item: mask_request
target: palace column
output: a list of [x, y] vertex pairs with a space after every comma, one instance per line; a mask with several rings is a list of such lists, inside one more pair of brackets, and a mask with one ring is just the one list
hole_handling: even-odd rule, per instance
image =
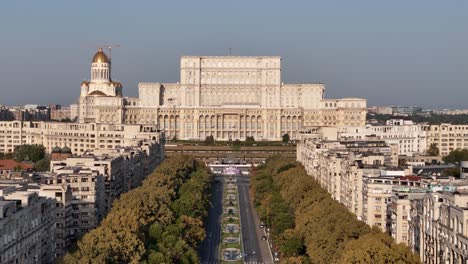
[[194, 118], [193, 120], [194, 126], [193, 124], [194, 132], [193, 130], [195, 136], [200, 139], [199, 124], [199, 114], [197, 110], [195, 110], [193, 114]]

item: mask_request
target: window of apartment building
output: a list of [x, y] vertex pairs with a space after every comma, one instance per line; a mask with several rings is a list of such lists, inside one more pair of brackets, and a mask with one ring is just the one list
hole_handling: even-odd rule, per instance
[[373, 216], [377, 219], [381, 219], [382, 217], [382, 215], [380, 214], [376, 214]]

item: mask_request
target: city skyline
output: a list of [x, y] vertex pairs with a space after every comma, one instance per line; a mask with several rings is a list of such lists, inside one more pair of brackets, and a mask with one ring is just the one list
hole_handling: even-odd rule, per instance
[[176, 82], [180, 80], [178, 72], [180, 57], [184, 55], [228, 55], [231, 47], [233, 55], [277, 55], [283, 58], [282, 78], [287, 83], [322, 82], [327, 86], [326, 97], [359, 97], [368, 99], [368, 105], [417, 105], [427, 108], [463, 108], [466, 104], [464, 99], [468, 94], [468, 55], [464, 50], [468, 43], [465, 11], [468, 4], [464, 2], [439, 3], [435, 1], [376, 3], [361, 1], [350, 3], [311, 3], [299, 2], [295, 5], [287, 5], [279, 2], [255, 3], [241, 2], [221, 4], [214, 2], [184, 3], [183, 7], [170, 3], [161, 4], [146, 2], [139, 5], [127, 5], [122, 1], [80, 4], [50, 2], [32, 3], [27, 10], [18, 3], [3, 3], [0, 22], [11, 25], [4, 30], [0, 56], [0, 87], [3, 92], [0, 104], [14, 105], [54, 103], [68, 105], [76, 101], [81, 81], [89, 78], [90, 59], [100, 45], [111, 43], [120, 44], [119, 48], [114, 50], [113, 78], [123, 83], [124, 96], [136, 96], [138, 82]]

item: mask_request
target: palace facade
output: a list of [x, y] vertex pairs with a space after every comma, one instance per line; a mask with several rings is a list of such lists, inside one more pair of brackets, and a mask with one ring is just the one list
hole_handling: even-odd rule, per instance
[[357, 98], [331, 99], [324, 99], [325, 86], [321, 83], [301, 84], [285, 84], [281, 82], [281, 57], [259, 56], [185, 56], [181, 57], [180, 83], [142, 83], [138, 84], [139, 98], [122, 97], [122, 84], [111, 79], [111, 59], [100, 49], [93, 57], [91, 65], [91, 80], [81, 82], [81, 92], [77, 107], [70, 107], [77, 110], [76, 116], [81, 123], [133, 124], [154, 125], [164, 132], [167, 138], [202, 140], [211, 135], [217, 140], [227, 140], [244, 139], [251, 135], [257, 140], [278, 140], [286, 133], [293, 139], [297, 138], [301, 129], [319, 126], [361, 126], [365, 124], [366, 114], [366, 100]]

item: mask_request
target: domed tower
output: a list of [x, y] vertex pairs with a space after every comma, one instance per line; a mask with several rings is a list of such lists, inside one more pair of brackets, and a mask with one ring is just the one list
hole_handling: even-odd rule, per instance
[[[111, 58], [106, 55], [102, 48], [100, 48], [93, 56], [91, 64], [91, 76], [90, 81], [83, 81], [81, 84], [81, 90], [78, 109], [78, 121], [81, 123], [100, 122], [104, 122], [104, 120], [119, 120], [122, 115], [122, 108], [124, 104], [122, 93], [122, 84], [111, 80]], [[110, 111], [109, 108], [114, 108], [114, 111]], [[100, 106], [106, 106], [103, 108]]]
[[108, 57], [103, 51], [102, 48], [99, 48], [98, 52], [95, 54], [92, 60], [91, 69], [91, 82], [96, 83], [109, 83], [111, 79], [111, 62]]

